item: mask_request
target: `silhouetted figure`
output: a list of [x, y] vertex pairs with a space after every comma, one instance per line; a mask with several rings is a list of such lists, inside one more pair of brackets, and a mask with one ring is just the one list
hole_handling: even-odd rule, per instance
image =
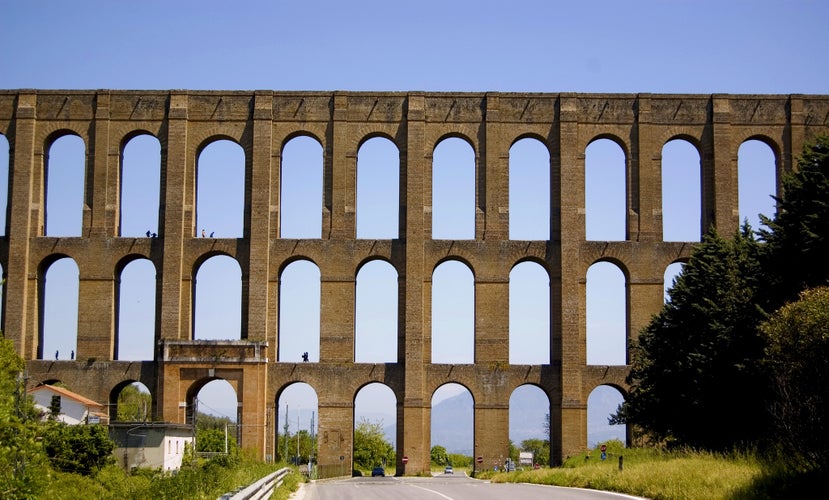
[[75, 353], [73, 349], [71, 352], [71, 358], [69, 359], [74, 360], [75, 358]]
[[309, 356], [308, 352], [304, 352], [302, 355], [303, 362], [308, 362], [309, 360]]
[[152, 233], [152, 238], [156, 238], [157, 237], [157, 233]]
[[146, 236], [149, 237], [151, 236], [151, 231], [148, 230], [146, 233]]
[[205, 231], [203, 228], [201, 232], [201, 237], [205, 237]]
[[58, 360], [59, 358], [59, 350], [56, 350], [55, 355], [55, 360]]
[[209, 235], [210, 238], [213, 238], [214, 234], [214, 231], [212, 231]]

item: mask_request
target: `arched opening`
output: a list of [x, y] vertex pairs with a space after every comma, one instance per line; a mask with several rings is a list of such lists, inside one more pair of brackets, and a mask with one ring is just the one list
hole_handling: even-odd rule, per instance
[[199, 154], [197, 168], [197, 209], [196, 226], [197, 234], [203, 236], [229, 238], [239, 238], [244, 236], [245, 177], [245, 154], [240, 145], [229, 140], [217, 140], [204, 147]]
[[457, 260], [448, 260], [438, 265], [433, 272], [432, 283], [432, 319], [431, 328], [432, 332], [431, 353], [432, 363], [474, 364], [475, 339], [475, 312], [474, 307], [475, 295], [473, 274], [467, 265]]
[[398, 315], [398, 277], [395, 268], [387, 262], [380, 260], [373, 260], [362, 266], [357, 275], [356, 284], [355, 331], [355, 347], [354, 358], [356, 363], [397, 363]]
[[526, 384], [520, 386], [514, 390], [510, 397], [509, 406], [509, 437], [511, 442], [519, 451], [533, 454], [533, 461], [529, 464], [523, 464], [519, 462], [519, 466], [530, 467], [535, 464], [545, 466], [550, 464], [551, 453], [550, 444], [550, 427], [549, 423], [550, 407], [549, 399], [544, 391], [537, 386]]
[[299, 136], [288, 141], [283, 148], [281, 162], [280, 226], [280, 237], [285, 238], [320, 238], [322, 234], [323, 178], [323, 149], [319, 142], [309, 136]]
[[394, 239], [399, 237], [399, 178], [400, 172], [399, 151], [393, 142], [385, 138], [375, 137], [363, 143], [358, 152], [357, 163], [356, 230], [357, 238], [368, 239]]
[[701, 227], [701, 167], [699, 151], [688, 141], [678, 139], [667, 142], [662, 148], [662, 189], [663, 241], [700, 241], [702, 232]]
[[307, 361], [318, 362], [320, 350], [320, 272], [316, 264], [307, 260], [298, 260], [285, 267], [280, 276], [278, 341], [277, 352], [278, 362], [299, 362], [304, 360], [307, 352]]
[[241, 445], [241, 405], [234, 387], [226, 380], [217, 378], [209, 381], [198, 389], [192, 400], [192, 406], [195, 417], [194, 421], [196, 432], [196, 451], [204, 453], [229, 452]]
[[626, 444], [626, 425], [610, 425], [609, 419], [624, 401], [624, 396], [615, 388], [604, 384], [595, 388], [588, 397], [588, 447], [593, 448], [598, 444], [612, 440], [618, 440]]
[[618, 266], [608, 262], [596, 262], [587, 271], [587, 346], [586, 357], [588, 365], [625, 365], [627, 360], [627, 342], [626, 335], [627, 307], [626, 278]]
[[154, 359], [156, 315], [156, 272], [154, 264], [150, 260], [141, 258], [134, 260], [125, 266], [120, 274], [118, 293], [118, 310], [116, 336], [116, 360], [150, 360]]
[[433, 394], [431, 401], [431, 439], [430, 450], [433, 463], [438, 466], [451, 465], [456, 468], [469, 467], [468, 458], [474, 456], [474, 402], [471, 392], [465, 387], [456, 383], [448, 383], [439, 387]]
[[68, 360], [75, 359], [77, 347], [79, 283], [79, 270], [74, 260], [68, 257], [63, 257], [48, 265], [41, 278], [42, 315], [40, 319], [41, 329], [41, 340], [38, 351], [38, 359], [45, 359]]
[[395, 451], [396, 447], [396, 416], [397, 398], [389, 387], [381, 383], [370, 383], [359, 390], [355, 397], [354, 406], [353, 468], [361, 471], [368, 476], [371, 472], [373, 467], [380, 466], [384, 468], [386, 475], [396, 475]]
[[0, 235], [4, 235], [8, 234], [7, 229], [7, 218], [8, 204], [10, 180], [10, 157], [9, 153], [10, 149], [9, 143], [5, 135], [0, 134]]
[[110, 421], [145, 422], [154, 421], [152, 399], [152, 395], [147, 386], [140, 382], [136, 381], [127, 381], [120, 384], [113, 389], [110, 395]]
[[158, 139], [148, 134], [143, 134], [130, 139], [123, 148], [121, 170], [121, 198], [119, 234], [124, 237], [135, 237], [148, 236], [159, 232], [159, 213], [161, 148]]
[[617, 241], [627, 239], [627, 201], [625, 153], [617, 143], [609, 139], [599, 139], [590, 143], [585, 151], [585, 199], [586, 207], [585, 224], [586, 240]]
[[299, 382], [290, 384], [282, 390], [277, 399], [277, 439], [275, 445], [276, 454], [279, 460], [298, 464], [303, 463], [317, 463], [317, 442], [316, 438], [318, 430], [318, 399], [315, 390], [306, 383]]
[[198, 268], [194, 282], [194, 311], [193, 338], [200, 340], [238, 340], [242, 338], [241, 324], [241, 269], [235, 259], [225, 255], [216, 255], [203, 262]]
[[476, 177], [475, 154], [470, 144], [460, 138], [448, 138], [439, 142], [433, 152], [432, 179], [432, 239], [475, 239], [475, 230], [476, 197], [475, 199]]
[[513, 267], [510, 273], [509, 298], [509, 364], [549, 364], [551, 358], [550, 339], [550, 282], [548, 274], [542, 266], [533, 262], [522, 262]]
[[667, 266], [663, 276], [664, 292], [664, 299], [667, 304], [670, 300], [670, 291], [673, 287], [676, 279], [681, 273], [683, 269], [684, 263], [680, 262], [675, 262]]
[[46, 159], [46, 195], [45, 234], [49, 236], [61, 236], [70, 237], [81, 236], [82, 230], [84, 201], [85, 161], [85, 145], [83, 140], [75, 135], [64, 135], [53, 142], [50, 147]]
[[776, 203], [772, 197], [777, 194], [777, 175], [775, 155], [772, 149], [765, 143], [759, 140], [749, 140], [742, 143], [738, 151], [738, 173], [739, 209], [740, 225], [747, 221], [753, 230], [757, 231], [760, 227], [759, 213], [773, 219], [776, 214]]
[[509, 238], [513, 240], [550, 240], [550, 194], [551, 190], [550, 177], [550, 160], [548, 148], [541, 142], [535, 139], [526, 138], [518, 141], [511, 146], [509, 153]]

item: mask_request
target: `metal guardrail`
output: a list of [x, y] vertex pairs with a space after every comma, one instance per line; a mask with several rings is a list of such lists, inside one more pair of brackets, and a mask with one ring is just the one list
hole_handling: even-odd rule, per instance
[[221, 496], [218, 500], [257, 500], [267, 498], [272, 494], [275, 489], [282, 485], [284, 478], [291, 472], [291, 468], [285, 467], [260, 479], [252, 484], [237, 492], [227, 493]]

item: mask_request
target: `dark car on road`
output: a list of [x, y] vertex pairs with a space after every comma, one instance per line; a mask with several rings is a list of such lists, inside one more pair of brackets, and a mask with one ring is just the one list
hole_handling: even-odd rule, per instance
[[384, 477], [385, 475], [385, 471], [383, 467], [381, 466], [377, 466], [372, 469], [372, 471], [371, 476], [374, 477], [378, 476], [380, 477]]

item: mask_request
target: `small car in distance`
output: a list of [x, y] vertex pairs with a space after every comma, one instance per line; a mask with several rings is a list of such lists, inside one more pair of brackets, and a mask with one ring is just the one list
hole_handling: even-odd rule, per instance
[[384, 477], [385, 475], [385, 471], [383, 467], [381, 466], [377, 466], [372, 469], [371, 476], [374, 477]]
[[454, 473], [453, 468], [451, 465], [447, 465], [444, 470], [444, 474], [452, 474]]

